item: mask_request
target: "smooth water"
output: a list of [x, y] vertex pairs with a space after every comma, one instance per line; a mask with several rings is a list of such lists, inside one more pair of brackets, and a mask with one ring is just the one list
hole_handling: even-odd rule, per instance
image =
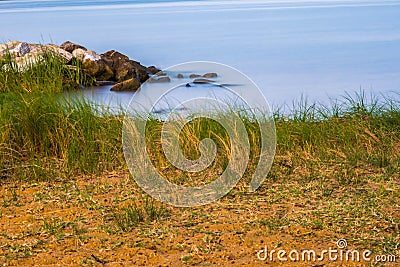
[[[126, 0], [114, 1], [31, 1], [0, 1], [0, 39], [59, 44], [69, 39], [98, 52], [114, 49], [122, 52], [146, 65], [156, 65], [162, 68], [189, 61], [215, 61], [229, 65], [243, 72], [256, 82], [271, 104], [275, 106], [290, 102], [304, 94], [311, 100], [327, 101], [329, 97], [336, 98], [348, 91], [364, 90], [375, 94], [400, 91], [400, 2], [387, 0], [379, 1], [333, 1], [290, 1], [268, 0], [242, 1], [130, 1]], [[99, 88], [86, 93], [101, 102], [116, 102], [129, 99], [130, 93], [110, 93], [107, 88]]]

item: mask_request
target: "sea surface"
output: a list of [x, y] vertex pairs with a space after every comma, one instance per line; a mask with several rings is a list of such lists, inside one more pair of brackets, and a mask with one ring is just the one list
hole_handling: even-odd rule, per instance
[[[191, 1], [168, 0], [134, 1], [130, 0], [110, 1], [45, 0], [41, 1], [22, 0], [0, 1], [0, 41], [21, 40], [29, 42], [59, 44], [67, 40], [74, 41], [100, 53], [114, 48], [145, 65], [154, 65], [163, 68], [190, 61], [211, 61], [226, 64], [244, 73], [256, 83], [272, 106], [281, 106], [305, 95], [311, 101], [327, 102], [331, 98], [337, 98], [348, 92], [362, 90], [376, 95], [400, 92], [400, 1], [384, 0], [377, 1], [371, 0], [286, 1], [272, 0], [230, 1], [205, 0]], [[107, 87], [91, 90], [87, 95], [104, 102], [127, 102], [130, 97], [127, 93], [110, 93]]]

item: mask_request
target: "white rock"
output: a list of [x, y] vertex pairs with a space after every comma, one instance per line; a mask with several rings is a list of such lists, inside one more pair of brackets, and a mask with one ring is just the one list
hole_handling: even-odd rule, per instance
[[0, 56], [8, 53], [12, 56], [16, 57], [21, 56], [23, 56], [31, 51], [31, 45], [25, 42], [11, 41], [0, 45]]
[[82, 61], [83, 61], [83, 60], [85, 56], [85, 50], [84, 50], [80, 48], [76, 49], [72, 52], [73, 57], [78, 59]]
[[91, 61], [96, 61], [101, 59], [101, 56], [97, 53], [94, 51], [90, 50], [86, 50], [86, 51], [80, 48], [76, 49], [72, 52], [73, 57], [74, 57], [82, 61], [90, 60]]
[[69, 62], [73, 57], [73, 55], [72, 54], [68, 52], [56, 45], [52, 44], [49, 44], [44, 47], [45, 50], [51, 51], [60, 56], [66, 61], [64, 62]]
[[4, 55], [7, 53], [8, 47], [6, 44], [0, 44], [0, 58], [3, 54]]
[[6, 43], [3, 45], [7, 46], [8, 51], [9, 50], [12, 50], [18, 46], [21, 42], [17, 41], [10, 41]]
[[10, 56], [15, 57], [19, 56], [19, 48], [18, 50], [17, 46], [22, 43], [21, 42], [15, 41], [11, 41], [4, 44], [1, 44], [0, 49], [0, 56], [3, 56], [7, 54], [12, 55]]

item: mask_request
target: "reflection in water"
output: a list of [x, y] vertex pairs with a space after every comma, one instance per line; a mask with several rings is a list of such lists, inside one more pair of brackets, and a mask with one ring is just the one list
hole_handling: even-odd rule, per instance
[[[177, 112], [177, 111], [189, 114], [199, 110], [198, 102], [190, 102], [194, 99], [203, 99], [203, 108], [210, 110], [222, 111], [228, 108], [234, 109], [265, 108], [270, 109], [264, 106], [265, 100], [260, 91], [255, 84], [244, 75], [239, 75], [236, 70], [225, 65], [205, 62], [194, 62], [175, 66], [164, 70], [170, 82], [145, 82], [137, 92], [120, 92], [110, 91], [111, 86], [88, 87], [82, 90], [67, 93], [68, 97], [82, 97], [96, 104], [108, 107], [115, 111], [126, 111], [127, 107], [133, 108], [135, 112], [146, 112], [150, 111], [154, 114], [164, 114], [172, 111]], [[212, 72], [217, 74], [210, 80], [199, 75]], [[204, 103], [212, 103], [212, 104], [204, 107]], [[206, 69], [212, 66], [212, 70]], [[189, 65], [190, 71], [187, 70]]]

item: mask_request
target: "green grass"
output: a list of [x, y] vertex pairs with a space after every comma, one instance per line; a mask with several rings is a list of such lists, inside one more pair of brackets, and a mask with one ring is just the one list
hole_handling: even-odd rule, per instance
[[[240, 231], [247, 232], [255, 226], [260, 236], [284, 233], [294, 227], [302, 227], [328, 244], [339, 237], [346, 237], [350, 244], [389, 254], [398, 254], [400, 221], [399, 217], [400, 129], [400, 103], [392, 98], [381, 96], [368, 96], [364, 91], [349, 93], [327, 105], [309, 102], [304, 97], [294, 102], [288, 110], [276, 110], [274, 114], [277, 138], [276, 156], [271, 170], [262, 186], [254, 193], [248, 193], [247, 188], [258, 161], [260, 148], [260, 128], [251, 115], [238, 112], [244, 122], [251, 148], [250, 157], [243, 180], [224, 199], [212, 205], [190, 209], [166, 208], [150, 199], [141, 197], [144, 193], [130, 183], [121, 192], [106, 183], [79, 186], [74, 180], [79, 176], [95, 176], [111, 171], [128, 172], [123, 154], [122, 139], [123, 114], [116, 114], [87, 101], [64, 98], [60, 93], [84, 82], [76, 72], [69, 73], [56, 57], [53, 64], [38, 65], [25, 73], [0, 69], [0, 184], [7, 188], [0, 202], [0, 219], [8, 218], [7, 210], [24, 210], [27, 200], [25, 185], [36, 187], [36, 181], [47, 181], [56, 183], [43, 183], [32, 196], [38, 207], [56, 202], [87, 209], [87, 220], [99, 220], [99, 225], [89, 225], [72, 217], [82, 216], [76, 213], [71, 217], [42, 217], [42, 210], [33, 211], [40, 218], [38, 228], [27, 230], [27, 237], [37, 232], [46, 239], [25, 244], [11, 243], [2, 246], [10, 258], [24, 258], [38, 253], [44, 242], [65, 241], [74, 237], [78, 240], [90, 239], [94, 229], [107, 232], [107, 238], [117, 232], [115, 247], [119, 247], [130, 238], [124, 240], [122, 235], [145, 233], [151, 224], [161, 220], [166, 236], [170, 236], [169, 231], [181, 232], [183, 227], [195, 233], [204, 231], [200, 222], [220, 222], [219, 213], [227, 215], [244, 227]], [[179, 148], [187, 158], [194, 160], [200, 157], [199, 140], [211, 138], [217, 146], [217, 156], [208, 169], [197, 173], [181, 171], [171, 164], [161, 150], [160, 134], [164, 124], [160, 119], [152, 118], [147, 124], [146, 145], [152, 161], [164, 177], [175, 183], [185, 185], [199, 185], [217, 178], [229, 162], [231, 154], [227, 131], [216, 121], [203, 118], [196, 119], [186, 124], [179, 137]], [[209, 254], [219, 246], [211, 246], [208, 236], [199, 248]], [[195, 262], [196, 254], [185, 254], [180, 260], [185, 263]], [[23, 186], [17, 190], [12, 181], [23, 180]], [[180, 220], [180, 213], [189, 214], [187, 220]], [[304, 237], [293, 233], [294, 238], [304, 242]], [[15, 240], [15, 236], [3, 235], [8, 240]], [[71, 87], [65, 85], [69, 80], [73, 80]], [[334, 236], [319, 236], [326, 232]], [[152, 240], [159, 241], [147, 231]], [[142, 246], [144, 241], [134, 245]]]
[[140, 224], [145, 222], [150, 223], [159, 219], [163, 218], [168, 217], [168, 210], [161, 206], [156, 204], [154, 200], [146, 197], [144, 202], [142, 205], [138, 205], [134, 202], [126, 207], [111, 214], [113, 221], [119, 230], [124, 231], [129, 231]]
[[[124, 116], [114, 114], [83, 100], [64, 99], [57, 94], [40, 92], [24, 93], [0, 93], [0, 152], [1, 179], [51, 180], [55, 178], [64, 179], [80, 174], [98, 174], [106, 170], [126, 169], [122, 149], [121, 130]], [[388, 101], [370, 106], [366, 104], [362, 94], [356, 94], [354, 98], [345, 98], [339, 107], [336, 105], [334, 114], [326, 107], [311, 104], [306, 108], [302, 103], [288, 116], [276, 113], [277, 148], [275, 164], [287, 166], [288, 172], [303, 161], [302, 156], [305, 152], [309, 158], [307, 165], [328, 165], [341, 164], [341, 168], [346, 170], [346, 174], [340, 178], [345, 184], [353, 181], [352, 168], [362, 165], [383, 169], [390, 175], [399, 171], [399, 153], [400, 111], [399, 104], [393, 101]], [[204, 138], [211, 138], [217, 145], [217, 157], [211, 167], [212, 172], [217, 175], [223, 171], [229, 161], [231, 145], [227, 134], [221, 125], [207, 119], [196, 119], [184, 126], [180, 139], [180, 147], [187, 158], [196, 159], [200, 156], [198, 142]], [[189, 182], [205, 175], [210, 169], [197, 173], [190, 173], [178, 170], [167, 160], [161, 149], [160, 137], [163, 121], [153, 119], [147, 123], [147, 146], [153, 162], [165, 176], [177, 183]], [[250, 178], [258, 159], [260, 147], [260, 134], [258, 126], [251, 118], [242, 116], [251, 146], [250, 160], [244, 177]], [[208, 179], [217, 177], [212, 175]]]
[[0, 149], [0, 161], [2, 168], [2, 179], [13, 177], [24, 179], [47, 179], [51, 177], [65, 178], [78, 173], [99, 173], [104, 170], [116, 168], [124, 162], [121, 152], [121, 119], [117, 116], [107, 114], [107, 110], [103, 112], [103, 116], [99, 116], [99, 108], [82, 100], [71, 101], [62, 99], [57, 95], [41, 93], [17, 93], [3, 95], [3, 101], [0, 107], [0, 138], [1, 142]]
[[[0, 60], [1, 65], [9, 66], [0, 69], [0, 136], [0, 160], [1, 172], [0, 179], [25, 179], [29, 180], [66, 179], [78, 174], [98, 174], [105, 170], [126, 169], [125, 162], [122, 151], [121, 132], [123, 120], [122, 114], [115, 114], [84, 100], [76, 100], [67, 99], [58, 93], [87, 82], [78, 62], [74, 62], [74, 70], [67, 68], [61, 59], [50, 52], [45, 52], [43, 60], [22, 72], [16, 69], [14, 59], [9, 55]], [[278, 109], [274, 114], [277, 137], [277, 156], [292, 155], [289, 161], [277, 158], [276, 163], [286, 165], [293, 165], [288, 170], [301, 163], [300, 154], [307, 153], [310, 160], [306, 164], [342, 164], [342, 168], [347, 170], [347, 176], [340, 178], [345, 182], [350, 182], [353, 168], [361, 164], [365, 164], [374, 168], [383, 168], [388, 173], [396, 173], [399, 168], [400, 103], [385, 97], [368, 97], [365, 92], [361, 91], [348, 94], [326, 106], [315, 103], [310, 103], [303, 97], [292, 105], [289, 111], [282, 112]], [[226, 131], [218, 122], [203, 118], [193, 120], [185, 125], [180, 135], [180, 148], [186, 157], [193, 160], [200, 157], [198, 142], [204, 138], [210, 138], [216, 143], [217, 155], [210, 168], [202, 172], [192, 173], [177, 170], [167, 159], [161, 149], [160, 134], [164, 122], [154, 118], [146, 123], [147, 148], [153, 162], [165, 176], [177, 183], [190, 182], [211, 172], [215, 174], [208, 177], [210, 181], [223, 171], [229, 161], [231, 144]], [[250, 179], [258, 162], [260, 150], [260, 129], [251, 114], [237, 112], [244, 123], [250, 143], [250, 158], [245, 176]], [[219, 114], [226, 117], [231, 114]]]
[[[27, 63], [22, 67], [16, 63], [16, 58], [9, 53], [2, 57], [0, 57], [0, 64], [1, 68], [0, 73], [0, 93], [32, 93], [36, 92], [59, 93], [68, 90], [77, 89], [82, 85], [86, 85], [93, 84], [94, 79], [85, 74], [81, 66], [81, 62], [73, 59], [70, 65], [66, 65], [64, 59], [50, 50], [46, 49], [43, 45], [42, 50], [42, 56], [38, 58], [35, 63]], [[26, 70], [23, 71], [19, 70], [22, 68]]]

